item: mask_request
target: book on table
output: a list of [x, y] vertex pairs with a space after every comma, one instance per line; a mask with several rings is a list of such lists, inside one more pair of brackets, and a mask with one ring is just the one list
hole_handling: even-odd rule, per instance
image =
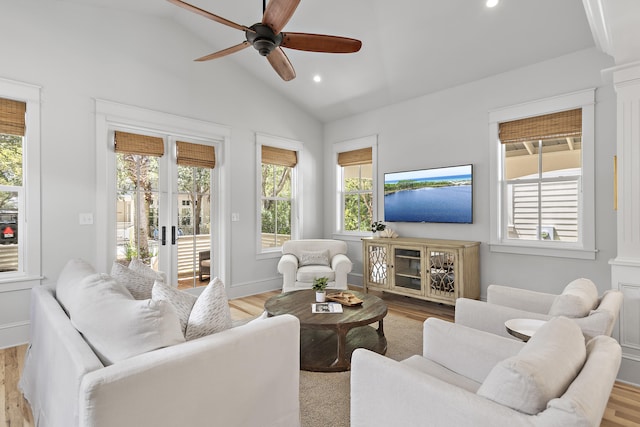
[[312, 313], [342, 313], [343, 311], [342, 305], [340, 303], [332, 302], [327, 302], [323, 303], [312, 303]]

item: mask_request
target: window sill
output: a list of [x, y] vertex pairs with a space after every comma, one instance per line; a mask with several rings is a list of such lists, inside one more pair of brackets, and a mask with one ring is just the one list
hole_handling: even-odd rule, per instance
[[267, 259], [280, 258], [282, 255], [282, 247], [277, 247], [279, 248], [274, 248], [271, 250], [263, 252], [256, 254], [256, 259], [260, 260], [263, 259]]
[[597, 251], [596, 249], [586, 249], [571, 247], [559, 247], [541, 246], [525, 245], [501, 243], [489, 243], [490, 252], [526, 255], [544, 256], [560, 258], [567, 258], [591, 260], [595, 259]]
[[40, 285], [40, 283], [43, 278], [42, 276], [38, 276], [19, 274], [14, 275], [7, 275], [5, 278], [4, 276], [0, 278], [0, 292], [7, 292], [23, 290], [32, 288], [35, 286]]
[[374, 234], [370, 233], [360, 233], [356, 234], [346, 233], [341, 233], [337, 232], [339, 233], [334, 233], [332, 234], [332, 238], [339, 240], [350, 241], [360, 241], [364, 238], [366, 237], [370, 237]]

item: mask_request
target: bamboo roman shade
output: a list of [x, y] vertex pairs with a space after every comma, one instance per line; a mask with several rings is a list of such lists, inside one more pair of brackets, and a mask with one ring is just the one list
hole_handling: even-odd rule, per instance
[[215, 148], [212, 146], [178, 141], [176, 142], [177, 152], [177, 164], [183, 166], [193, 166], [213, 169], [215, 166]]
[[262, 163], [271, 164], [290, 167], [295, 167], [297, 163], [297, 152], [291, 150], [262, 145]]
[[118, 153], [122, 153], [144, 155], [161, 157], [164, 153], [164, 144], [162, 138], [119, 131], [115, 131], [115, 151]]
[[343, 167], [347, 166], [351, 166], [368, 164], [372, 164], [372, 148], [370, 147], [344, 152], [338, 154], [338, 164]]
[[0, 99], [0, 133], [19, 136], [25, 136], [25, 132], [26, 124], [25, 126], [26, 103], [24, 102], [1, 98]]
[[529, 141], [546, 140], [574, 136], [580, 136], [582, 132], [582, 109], [570, 110], [523, 119], [506, 122], [499, 124], [499, 138], [502, 143], [522, 142]]

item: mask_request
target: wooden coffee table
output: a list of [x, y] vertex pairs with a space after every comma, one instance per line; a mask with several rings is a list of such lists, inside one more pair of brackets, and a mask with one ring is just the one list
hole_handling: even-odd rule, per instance
[[[283, 314], [292, 314], [300, 320], [300, 365], [302, 370], [327, 372], [346, 371], [350, 369], [351, 354], [355, 348], [366, 348], [380, 354], [385, 354], [387, 349], [387, 341], [384, 335], [383, 320], [387, 313], [386, 304], [376, 296], [355, 291], [348, 291], [364, 301], [361, 305], [352, 307], [343, 306], [343, 313], [312, 313], [311, 306], [315, 301], [315, 290], [300, 290], [285, 293], [275, 296], [265, 302], [265, 309], [270, 317]], [[368, 325], [378, 321], [378, 328], [376, 329]]]

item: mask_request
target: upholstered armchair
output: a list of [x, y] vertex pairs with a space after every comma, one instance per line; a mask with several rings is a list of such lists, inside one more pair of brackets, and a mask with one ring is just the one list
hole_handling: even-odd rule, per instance
[[206, 275], [210, 277], [210, 262], [211, 264], [210, 255], [210, 251], [208, 250], [199, 252], [199, 280], [202, 281], [204, 280], [203, 276]]
[[598, 296], [598, 290], [591, 280], [585, 279], [577, 279], [568, 284], [560, 295], [545, 293], [498, 285], [490, 285], [487, 290], [487, 302], [462, 298], [456, 299], [455, 316], [455, 322], [473, 328], [512, 338], [505, 329], [505, 321], [518, 318], [548, 320], [556, 316], [565, 316], [570, 318], [578, 324], [586, 336], [591, 337], [599, 335], [611, 335], [619, 314], [623, 298], [622, 292], [615, 290], [607, 290], [602, 296]]
[[423, 353], [399, 362], [362, 348], [353, 351], [351, 370], [351, 427], [424, 426], [450, 427], [541, 426], [599, 426], [621, 363], [621, 347], [613, 338], [601, 335], [586, 342], [581, 330], [575, 323], [564, 317], [557, 317], [544, 324], [530, 340], [526, 343], [434, 318], [425, 320], [423, 332]]
[[329, 280], [327, 288], [347, 290], [347, 276], [352, 268], [352, 263], [347, 256], [347, 246], [344, 241], [328, 239], [304, 239], [302, 240], [291, 240], [284, 243], [282, 249], [282, 256], [278, 264], [278, 270], [283, 276], [283, 292], [304, 289], [311, 289], [314, 279], [320, 277], [327, 277]]

